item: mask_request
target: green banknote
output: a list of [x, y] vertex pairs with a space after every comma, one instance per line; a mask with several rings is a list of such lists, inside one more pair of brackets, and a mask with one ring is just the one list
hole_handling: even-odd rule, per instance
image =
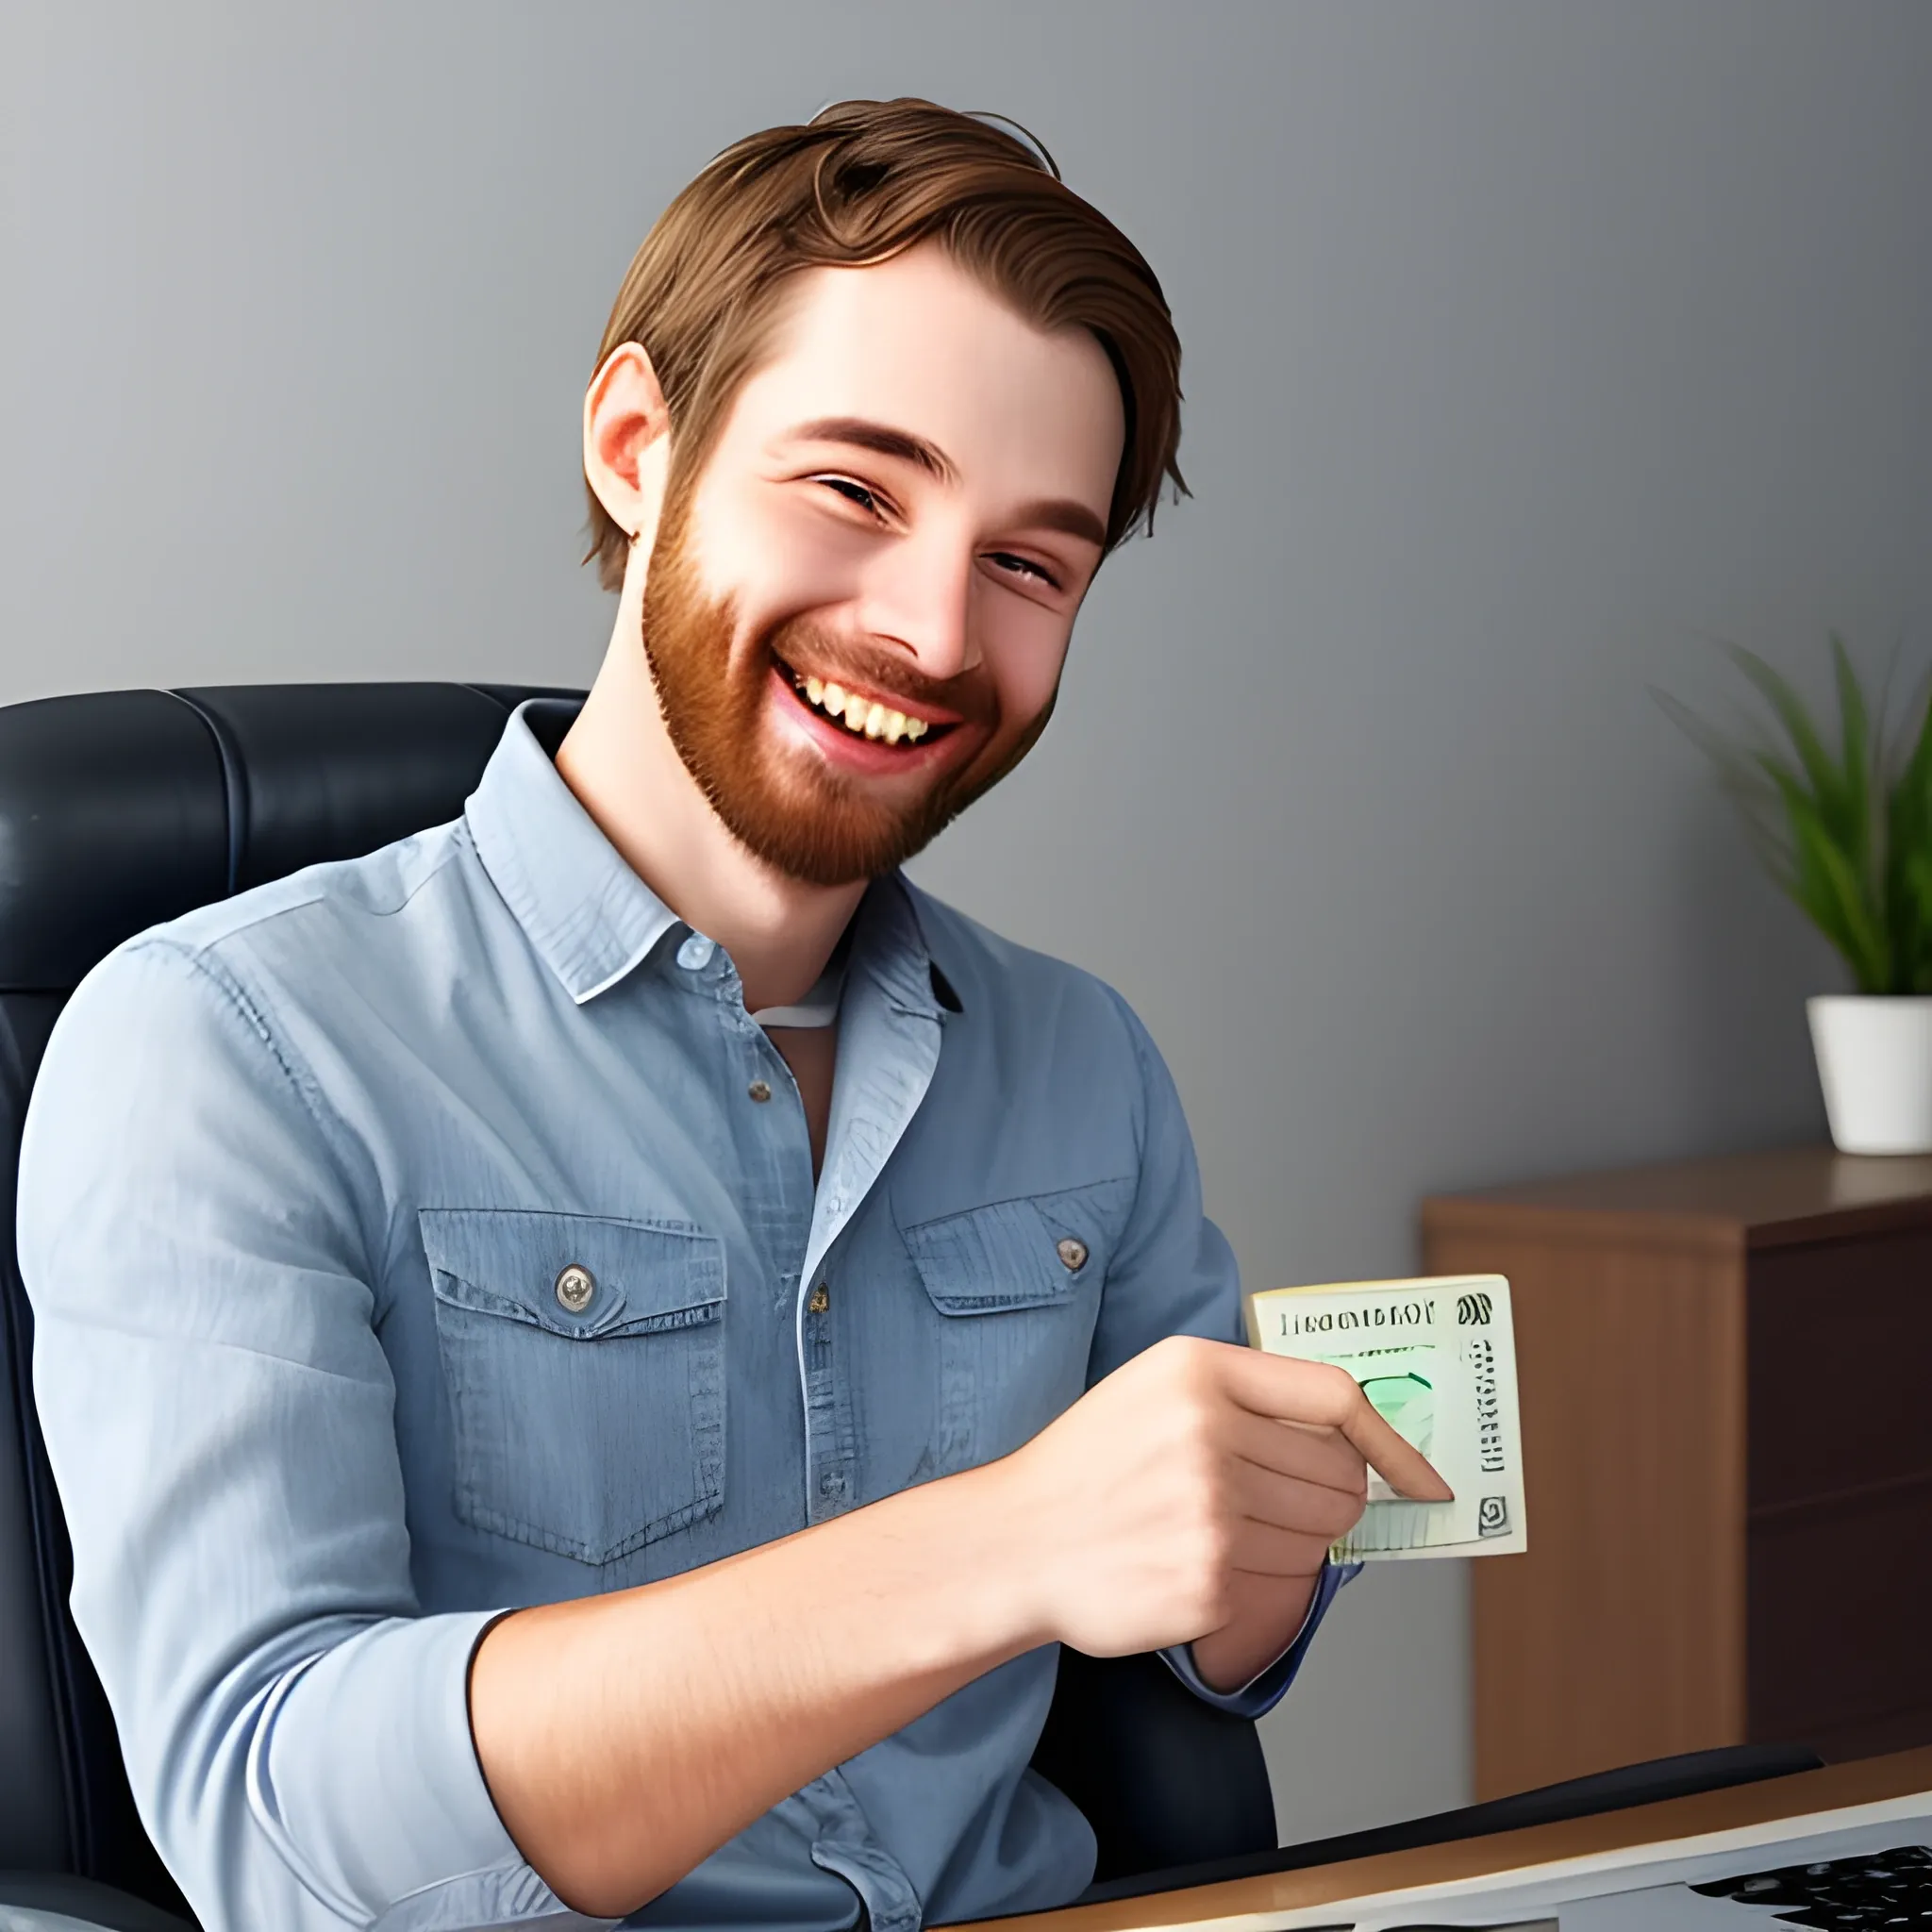
[[1263, 1351], [1339, 1366], [1355, 1378], [1379, 1414], [1431, 1462], [1456, 1493], [1450, 1503], [1417, 1503], [1400, 1497], [1372, 1470], [1364, 1517], [1332, 1550], [1336, 1561], [1516, 1554], [1527, 1548], [1512, 1319], [1508, 1285], [1500, 1274], [1331, 1284], [1257, 1291], [1245, 1297], [1249, 1340]]

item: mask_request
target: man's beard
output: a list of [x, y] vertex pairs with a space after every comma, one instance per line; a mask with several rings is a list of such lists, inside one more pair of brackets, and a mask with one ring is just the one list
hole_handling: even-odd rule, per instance
[[642, 604], [641, 640], [669, 737], [685, 766], [723, 824], [756, 858], [789, 876], [818, 886], [841, 885], [891, 872], [922, 850], [961, 811], [1013, 769], [1037, 741], [1051, 716], [1058, 691], [991, 767], [975, 772], [973, 762], [937, 776], [910, 800], [896, 803], [875, 796], [864, 779], [833, 769], [806, 749], [774, 757], [765, 718], [774, 660], [788, 680], [791, 667], [926, 704], [998, 730], [998, 702], [989, 682], [972, 675], [941, 683], [919, 674], [900, 656], [861, 648], [803, 620], [790, 620], [750, 641], [740, 659], [733, 661], [734, 601], [705, 596], [686, 539], [689, 495], [679, 491], [667, 504], [652, 553]]

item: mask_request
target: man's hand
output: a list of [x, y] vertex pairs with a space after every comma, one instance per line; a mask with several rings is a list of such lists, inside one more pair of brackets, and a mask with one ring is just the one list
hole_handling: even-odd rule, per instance
[[1036, 1589], [1040, 1633], [1098, 1657], [1152, 1650], [1227, 1633], [1211, 1677], [1243, 1679], [1293, 1638], [1330, 1544], [1361, 1516], [1371, 1464], [1400, 1492], [1419, 1500], [1448, 1500], [1452, 1493], [1431, 1466], [1382, 1419], [1346, 1371], [1179, 1336], [1158, 1343], [1108, 1377], [1028, 1443], [988, 1472], [1006, 1485], [1017, 1549]]
[[575, 1908], [594, 1916], [622, 1917], [664, 1889], [785, 1794], [904, 1725], [984, 1672], [1051, 1640], [1104, 1656], [1210, 1639], [1195, 1657], [1217, 1683], [1291, 1639], [1329, 1541], [1360, 1514], [1368, 1463], [1417, 1498], [1448, 1495], [1430, 1466], [1382, 1421], [1345, 1372], [1182, 1337], [1162, 1341], [1111, 1374], [1025, 1446], [999, 1461], [903, 1491], [836, 1520], [655, 1584], [516, 1611], [491, 1626], [475, 1650], [469, 1702], [478, 1759], [505, 1826], [538, 1872]]

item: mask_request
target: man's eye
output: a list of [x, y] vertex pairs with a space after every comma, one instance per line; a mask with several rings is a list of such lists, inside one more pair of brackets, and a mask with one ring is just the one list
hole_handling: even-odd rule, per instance
[[875, 496], [869, 489], [848, 478], [834, 476], [824, 476], [814, 479], [824, 487], [840, 494], [858, 507], [875, 515], [881, 514], [881, 508]]
[[1045, 569], [1032, 560], [1010, 553], [991, 553], [991, 560], [1002, 568], [1017, 574], [1029, 574], [1048, 587], [1058, 589], [1058, 580]]

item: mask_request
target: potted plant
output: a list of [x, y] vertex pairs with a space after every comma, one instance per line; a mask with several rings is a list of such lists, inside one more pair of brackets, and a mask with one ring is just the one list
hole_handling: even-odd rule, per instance
[[1760, 657], [1737, 645], [1724, 647], [1768, 707], [1784, 737], [1724, 735], [1666, 692], [1654, 692], [1670, 716], [1712, 758], [1773, 875], [1849, 964], [1857, 992], [1812, 997], [1807, 1007], [1833, 1141], [1847, 1154], [1932, 1153], [1932, 737], [1931, 679], [1922, 682], [1896, 735], [1888, 736], [1884, 700], [1873, 710], [1840, 638], [1831, 635], [1839, 713], [1837, 732], [1823, 730], [1790, 682]]

